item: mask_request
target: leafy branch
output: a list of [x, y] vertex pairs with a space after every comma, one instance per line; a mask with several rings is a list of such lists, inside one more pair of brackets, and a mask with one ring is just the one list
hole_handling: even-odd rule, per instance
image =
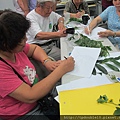
[[[97, 100], [97, 103], [104, 104], [104, 103], [109, 104], [113, 104], [116, 108], [116, 109], [113, 114], [114, 115], [120, 115], [120, 104], [117, 104], [113, 102], [113, 99], [107, 99], [109, 98], [105, 95], [101, 96], [100, 94], [100, 96]], [[120, 103], [120, 98], [119, 101]]]
[[76, 18], [70, 18], [68, 22], [65, 24], [68, 24], [73, 21], [83, 23], [82, 19]]
[[[86, 36], [85, 36], [82, 34], [80, 34], [80, 36], [77, 41], [74, 42], [75, 44], [79, 46], [88, 47], [101, 48], [100, 57], [104, 57], [103, 56], [105, 57], [109, 55], [109, 51], [111, 51], [112, 50], [110, 46], [103, 46], [102, 41], [98, 41], [92, 40]], [[74, 39], [74, 36], [72, 36], [68, 39], [70, 40]]]

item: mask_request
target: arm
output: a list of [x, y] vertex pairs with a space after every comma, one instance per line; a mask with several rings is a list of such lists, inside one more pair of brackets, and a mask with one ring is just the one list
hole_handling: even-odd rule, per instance
[[99, 24], [98, 23], [102, 22], [102, 18], [101, 20], [100, 16], [98, 16], [94, 19], [93, 20], [90, 24], [89, 27], [90, 31], [92, 31], [94, 27], [95, 27]]
[[64, 18], [62, 17], [61, 16], [58, 20], [58, 29], [61, 30], [65, 30], [64, 22]]
[[66, 3], [64, 11], [64, 15], [65, 13], [69, 14], [68, 13], [70, 14], [70, 18], [80, 18], [82, 15], [87, 14], [89, 15], [90, 13], [87, 2], [83, 2], [83, 6], [82, 4], [83, 9], [80, 11], [76, 13], [74, 13], [70, 12], [71, 6], [70, 7], [71, 3], [69, 2], [67, 3]]
[[29, 12], [28, 9], [26, 9], [24, 5], [23, 0], [17, 0], [18, 3], [20, 7], [23, 11], [25, 14], [25, 15]]
[[[45, 26], [40, 24], [39, 24], [33, 16], [29, 16], [29, 15], [28, 13], [27, 17], [31, 22], [31, 26], [28, 31], [28, 33], [38, 40], [47, 40], [55, 38], [65, 37], [67, 35], [62, 32], [65, 30], [60, 30], [56, 32], [51, 32], [53, 31], [48, 32], [46, 31], [42, 31], [41, 25], [43, 27]], [[59, 14], [56, 18], [55, 16], [55, 20], [57, 21], [53, 22], [53, 24], [51, 24], [52, 26], [55, 22], [56, 24], [57, 22], [60, 17], [62, 21], [64, 21], [62, 17], [61, 18]], [[51, 23], [46, 23], [49, 24]], [[56, 12], [55, 14], [57, 14]]]
[[66, 34], [63, 33], [64, 30], [61, 30], [57, 32], [41, 32], [37, 33], [37, 34], [35, 38], [41, 40], [43, 40], [55, 38], [66, 37]]
[[87, 34], [91, 33], [94, 28], [98, 25], [98, 23], [102, 22], [102, 18], [101, 20], [100, 16], [97, 16], [97, 17], [93, 19], [89, 25], [89, 31], [87, 26], [85, 29], [85, 33]]
[[22, 0], [22, 2], [23, 2], [26, 14], [25, 14], [26, 16], [28, 12], [29, 14], [29, 9], [28, 0]]
[[28, 57], [32, 57], [38, 61], [42, 62], [45, 67], [50, 71], [52, 71], [58, 67], [61, 62], [60, 60], [58, 61], [52, 61], [45, 52], [42, 48], [34, 44], [30, 44], [30, 49], [28, 53]]
[[116, 37], [120, 37], [120, 31], [115, 32], [110, 30], [105, 30], [107, 31], [102, 31], [97, 34], [101, 37], [106, 37], [111, 36]]
[[[65, 73], [70, 71], [73, 70], [74, 66], [74, 61], [72, 57], [70, 57], [66, 60], [63, 60], [59, 66], [48, 76], [33, 86], [31, 87], [27, 84], [23, 82], [21, 86], [20, 86], [14, 91], [9, 95], [14, 98], [23, 102], [30, 103], [32, 103], [36, 101], [44, 96], [53, 88], [56, 83]], [[47, 57], [45, 53], [40, 49], [34, 46], [32, 46], [32, 50], [30, 47], [30, 50], [28, 54], [28, 56], [33, 56], [33, 58], [37, 59], [41, 61], [42, 61], [44, 57], [45, 58]], [[37, 50], [41, 50], [41, 54], [40, 55], [40, 51], [38, 52], [39, 51]]]
[[82, 12], [72, 13], [68, 12], [64, 10], [64, 17], [65, 15], [65, 14], [69, 14], [70, 18], [80, 18], [84, 13], [85, 15], [85, 11], [83, 9]]

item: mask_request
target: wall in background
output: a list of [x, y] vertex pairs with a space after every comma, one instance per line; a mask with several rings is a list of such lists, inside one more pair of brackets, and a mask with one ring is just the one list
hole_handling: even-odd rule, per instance
[[14, 10], [13, 1], [14, 0], [0, 0], [0, 10], [9, 9], [10, 9]]

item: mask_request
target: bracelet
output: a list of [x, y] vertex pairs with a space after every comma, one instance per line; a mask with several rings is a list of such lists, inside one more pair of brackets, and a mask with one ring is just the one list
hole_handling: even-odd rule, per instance
[[42, 63], [43, 63], [44, 66], [46, 62], [51, 61], [57, 61], [55, 59], [49, 56], [47, 57], [49, 58], [44, 59]]
[[53, 61], [49, 58], [45, 58], [47, 59], [43, 60], [43, 64], [44, 66], [46, 62], [51, 61]]

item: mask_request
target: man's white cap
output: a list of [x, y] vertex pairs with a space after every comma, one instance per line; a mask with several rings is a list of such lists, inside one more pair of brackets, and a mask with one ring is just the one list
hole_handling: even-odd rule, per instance
[[50, 2], [48, 1], [52, 2], [55, 2], [55, 0], [37, 0], [37, 2], [41, 3], [46, 2]]

